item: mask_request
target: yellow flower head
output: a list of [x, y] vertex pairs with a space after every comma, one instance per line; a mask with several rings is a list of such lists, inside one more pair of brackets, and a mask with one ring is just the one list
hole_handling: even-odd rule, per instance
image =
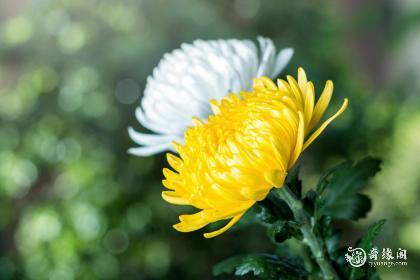
[[202, 210], [195, 214], [179, 216], [180, 222], [173, 227], [179, 231], [184, 232], [195, 231], [211, 223], [221, 220], [230, 219], [228, 223], [220, 229], [203, 235], [208, 238], [221, 234], [234, 225], [255, 202], [264, 199], [272, 188], [282, 186], [288, 170], [293, 166], [299, 156], [330, 123], [346, 109], [348, 102], [347, 98], [338, 112], [323, 123], [310, 136], [309, 134], [319, 122], [329, 104], [333, 90], [333, 83], [328, 80], [316, 105], [313, 82], [307, 80], [304, 70], [299, 68], [297, 81], [289, 75], [286, 80], [278, 80], [277, 85], [267, 77], [255, 79], [252, 93], [241, 92], [242, 99], [234, 94], [228, 95], [219, 102], [213, 101], [211, 103], [214, 114], [208, 118], [207, 124], [195, 119], [195, 126], [188, 128], [185, 134], [185, 145], [174, 143], [180, 157], [167, 153], [168, 162], [176, 172], [165, 168], [163, 185], [170, 190], [162, 192], [163, 199], [172, 204], [191, 205]]

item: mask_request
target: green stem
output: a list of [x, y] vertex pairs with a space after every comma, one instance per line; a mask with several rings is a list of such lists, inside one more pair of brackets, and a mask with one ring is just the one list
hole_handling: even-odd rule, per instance
[[316, 236], [313, 230], [310, 220], [309, 216], [303, 208], [301, 201], [295, 197], [295, 195], [286, 187], [288, 186], [283, 186], [275, 191], [278, 196], [286, 202], [291, 209], [297, 222], [300, 224], [300, 229], [304, 237], [303, 241], [310, 249], [315, 259], [321, 270], [324, 279], [332, 280], [335, 279], [339, 279], [334, 269], [331, 265], [323, 249], [323, 245], [321, 241]]

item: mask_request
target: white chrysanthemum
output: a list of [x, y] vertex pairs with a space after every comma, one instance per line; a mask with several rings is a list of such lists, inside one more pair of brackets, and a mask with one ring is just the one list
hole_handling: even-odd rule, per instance
[[183, 143], [183, 136], [186, 128], [192, 124], [192, 116], [205, 120], [211, 112], [209, 100], [214, 99], [218, 100], [227, 94], [232, 92], [237, 93], [251, 90], [253, 78], [264, 76], [275, 78], [287, 64], [293, 55], [293, 49], [289, 48], [282, 50], [277, 54], [273, 41], [267, 38], [258, 37], [259, 49], [253, 41], [232, 39], [226, 40], [213, 40], [207, 41], [197, 40], [190, 44], [184, 44], [179, 48], [165, 55], [148, 79], [141, 105], [136, 110], [136, 116], [139, 122], [146, 128], [157, 134], [150, 134], [140, 133], [129, 127], [129, 136], [142, 147], [129, 148], [129, 153], [141, 156], [147, 156], [167, 150], [173, 150], [172, 141]]

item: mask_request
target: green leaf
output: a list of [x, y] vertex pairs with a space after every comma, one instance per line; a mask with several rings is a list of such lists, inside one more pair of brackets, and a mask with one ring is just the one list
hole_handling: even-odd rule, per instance
[[253, 207], [254, 215], [255, 219], [263, 223], [270, 224], [275, 223], [276, 219], [273, 207], [268, 200], [265, 200], [258, 203]]
[[332, 173], [342, 165], [343, 164], [336, 166], [330, 169], [324, 174], [321, 177], [316, 187], [316, 191], [318, 194], [322, 194], [329, 183], [328, 179]]
[[300, 240], [303, 238], [301, 232], [297, 223], [292, 221], [278, 221], [274, 223], [267, 229], [267, 233], [271, 240], [276, 243], [280, 243], [292, 237], [294, 237]]
[[339, 253], [339, 249], [341, 236], [341, 232], [339, 230], [335, 229], [332, 228], [332, 217], [330, 216], [323, 216], [316, 225], [316, 231], [320, 233], [320, 234], [324, 240], [325, 246], [329, 256], [335, 260], [342, 258], [343, 255]]
[[266, 199], [258, 203], [264, 205], [266, 208], [270, 210], [270, 211], [276, 219], [277, 220], [286, 220], [284, 221], [292, 220], [294, 219], [293, 214], [293, 213], [287, 203], [274, 194], [274, 193], [273, 189], [269, 194]]
[[322, 178], [318, 184], [317, 189], [319, 196], [316, 203], [316, 211], [317, 217], [324, 215], [329, 215], [336, 218], [349, 219], [356, 220], [365, 216], [371, 207], [371, 201], [367, 196], [358, 193], [366, 184], [368, 180], [376, 174], [380, 169], [380, 160], [368, 157], [354, 164], [350, 161], [343, 163], [331, 170]]
[[315, 209], [315, 205], [317, 198], [318, 195], [317, 192], [311, 189], [311, 190], [308, 191], [302, 201], [303, 203], [304, 209], [312, 216], [314, 215]]
[[253, 274], [253, 275], [263, 279], [288, 279], [293, 280], [302, 279], [306, 279], [308, 274], [304, 268], [303, 263], [300, 259], [292, 258], [280, 258], [276, 255], [262, 254], [255, 254], [253, 255], [242, 255], [229, 258], [216, 265], [213, 269], [213, 275], [218, 276], [222, 274], [232, 274], [238, 276], [243, 276], [249, 274]]
[[316, 231], [320, 233], [321, 237], [324, 241], [324, 244], [329, 257], [336, 262], [343, 258], [344, 253], [343, 255], [340, 251], [341, 231], [337, 230], [338, 229], [333, 229], [332, 224], [332, 216], [323, 216], [320, 220], [316, 225]]
[[266, 269], [266, 264], [263, 258], [256, 257], [252, 256], [249, 256], [243, 259], [242, 259], [240, 264], [236, 266], [235, 271], [235, 275], [240, 276], [246, 275], [246, 274], [251, 272], [256, 276], [263, 275]]
[[354, 194], [336, 201], [332, 204], [328, 205], [324, 210], [323, 214], [333, 215], [336, 218], [357, 220], [358, 218], [365, 217], [371, 208], [372, 203], [370, 199], [366, 195], [360, 194]]
[[300, 166], [297, 165], [290, 170], [286, 178], [286, 179], [285, 183], [298, 199], [300, 199], [302, 196], [302, 182], [299, 178], [299, 176]]
[[362, 238], [358, 245], [358, 246], [362, 248], [366, 251], [370, 250], [373, 246], [373, 242], [374, 240], [378, 235], [381, 231], [386, 221], [386, 219], [382, 219], [378, 221], [369, 226], [369, 227], [366, 233]]

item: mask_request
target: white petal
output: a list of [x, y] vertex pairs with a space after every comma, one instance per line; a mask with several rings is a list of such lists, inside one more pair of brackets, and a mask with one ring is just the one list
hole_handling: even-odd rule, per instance
[[140, 133], [136, 131], [131, 127], [128, 128], [128, 133], [131, 139], [138, 144], [143, 145], [153, 145], [165, 143], [169, 143], [174, 140], [173, 139], [174, 135], [158, 135], [152, 134]]
[[133, 148], [128, 149], [127, 153], [132, 154], [138, 156], [149, 156], [162, 152], [170, 150], [173, 151], [173, 148], [171, 143], [164, 143], [166, 144], [161, 144], [152, 146], [148, 146]]
[[272, 78], [274, 78], [278, 76], [281, 71], [285, 68], [291, 59], [294, 53], [294, 52], [293, 48], [286, 48], [279, 52], [278, 56], [277, 54], [276, 65], [272, 74], [271, 75]]
[[155, 124], [154, 121], [148, 120], [140, 107], [138, 107], [135, 112], [136, 117], [139, 122], [146, 128], [152, 131], [159, 133], [165, 134], [165, 132], [168, 132], [168, 128], [167, 128], [164, 126], [160, 126]]
[[261, 37], [259, 37], [258, 40], [260, 45], [261, 51], [261, 58], [259, 67], [257, 73], [256, 77], [266, 76], [270, 76], [274, 64], [275, 48], [273, 42], [269, 39]]
[[190, 44], [185, 43], [179, 48], [165, 54], [154, 70], [152, 75], [148, 77], [141, 105], [136, 110], [136, 116], [139, 122], [146, 128], [158, 134], [154, 135], [139, 133], [129, 128], [130, 137], [137, 143], [146, 147], [131, 148], [129, 152], [138, 155], [150, 155], [172, 148], [171, 141], [176, 140], [182, 142], [185, 130], [192, 124], [192, 117], [197, 117], [204, 120], [212, 113], [208, 102], [212, 99], [219, 100], [231, 92], [238, 93], [251, 90], [253, 78], [263, 76], [276, 77], [282, 69], [286, 66], [293, 54], [293, 49], [284, 49], [277, 54], [272, 40], [264, 37], [258, 37], [258, 46], [250, 40], [229, 39], [225, 40], [196, 40]]

